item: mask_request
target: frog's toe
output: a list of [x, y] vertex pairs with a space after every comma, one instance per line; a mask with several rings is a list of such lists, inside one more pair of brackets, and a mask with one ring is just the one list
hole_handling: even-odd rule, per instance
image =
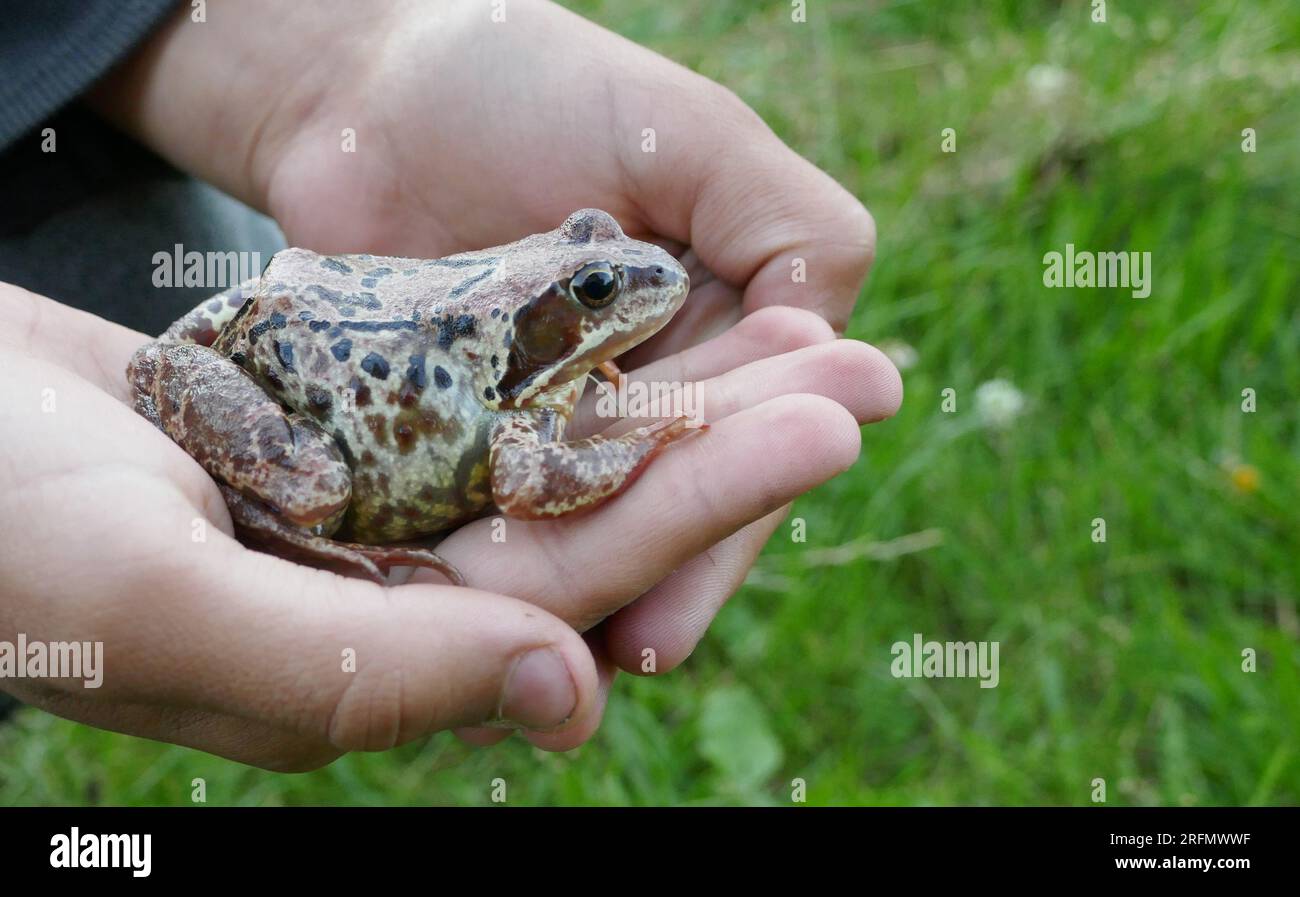
[[456, 566], [447, 561], [431, 550], [411, 547], [373, 546], [354, 543], [334, 543], [339, 544], [371, 561], [380, 567], [386, 569], [395, 566], [404, 566], [419, 567], [435, 570], [448, 579], [452, 585], [466, 586], [465, 579]]
[[218, 484], [234, 522], [241, 541], [280, 557], [345, 574], [361, 576], [383, 586], [388, 581], [385, 572], [370, 558], [346, 544], [312, 534], [287, 523], [263, 503], [250, 498], [223, 484]]

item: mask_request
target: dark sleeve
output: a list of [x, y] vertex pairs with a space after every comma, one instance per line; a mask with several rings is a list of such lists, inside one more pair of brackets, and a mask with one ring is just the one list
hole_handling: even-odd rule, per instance
[[4, 148], [92, 85], [154, 28], [178, 0], [0, 0], [0, 149]]

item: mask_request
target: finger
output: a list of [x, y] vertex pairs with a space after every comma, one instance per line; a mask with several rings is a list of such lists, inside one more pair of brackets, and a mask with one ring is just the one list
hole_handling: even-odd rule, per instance
[[[566, 751], [578, 746], [586, 741], [599, 727], [617, 669], [605, 649], [603, 627], [596, 627], [583, 635], [595, 661], [599, 685], [596, 699], [582, 719], [573, 721], [560, 733], [525, 732], [525, 736], [537, 747], [552, 751]], [[455, 734], [465, 742], [476, 747], [488, 747], [496, 744], [514, 734], [509, 730], [486, 727], [470, 727], [455, 730]]]
[[700, 386], [706, 419], [725, 418], [757, 403], [791, 393], [811, 393], [831, 399], [847, 409], [859, 424], [878, 422], [896, 414], [902, 400], [903, 390], [901, 378], [897, 370], [884, 354], [874, 347], [856, 340], [840, 339], [796, 350], [780, 356], [764, 358], [706, 381]]
[[[513, 594], [546, 608], [583, 631], [645, 591], [697, 553], [848, 468], [857, 459], [861, 437], [856, 423], [842, 405], [818, 395], [781, 396], [720, 420], [707, 431], [676, 444], [657, 459], [626, 493], [589, 514], [543, 522], [508, 521], [505, 542], [493, 542], [493, 521], [484, 520], [458, 530], [440, 545], [440, 554], [457, 564], [475, 586]], [[629, 533], [636, 552], [611, 544], [610, 534]]]
[[708, 122], [706, 127], [691, 127], [692, 140], [661, 139], [655, 153], [625, 152], [624, 164], [633, 184], [632, 196], [644, 199], [638, 208], [654, 230], [691, 245], [704, 265], [722, 280], [745, 289], [745, 311], [776, 304], [796, 305], [820, 313], [838, 330], [843, 330], [875, 253], [875, 224], [861, 204], [826, 174], [787, 147], [750, 108], [727, 90], [701, 78], [690, 104], [679, 113]]
[[124, 401], [130, 398], [124, 371], [130, 356], [147, 338], [135, 331], [12, 285], [0, 283], [0, 346], [8, 346], [60, 366]]
[[[595, 665], [583, 640], [556, 618], [518, 600], [469, 589], [403, 586], [387, 590], [247, 550], [220, 534], [190, 559], [197, 569], [177, 572], [183, 600], [164, 605], [129, 598], [118, 611], [137, 621], [132, 627], [119, 626], [106, 641], [106, 668], [121, 671], [110, 681], [127, 701], [145, 693], [153, 700], [192, 706], [262, 722], [304, 736], [322, 738], [338, 750], [380, 750], [441, 729], [502, 719], [532, 729], [551, 729], [583, 715], [597, 694]], [[149, 665], [114, 663], [113, 657], [151, 657]], [[149, 605], [132, 614], [134, 603]]]
[[[622, 669], [641, 673], [643, 652], [654, 650], [657, 671], [668, 671], [683, 661], [692, 651], [722, 605], [738, 589], [769, 536], [784, 515], [784, 509], [742, 529], [692, 559], [606, 622], [610, 654]], [[711, 415], [732, 413], [742, 404], [786, 389], [800, 391], [820, 388], [849, 409], [860, 424], [894, 414], [901, 400], [901, 378], [880, 352], [864, 344], [843, 340], [813, 346], [776, 358], [766, 358], [709, 382], [706, 407]], [[861, 384], [861, 389], [836, 390], [847, 384]]]
[[[695, 381], [704, 418], [711, 421], [726, 417], [752, 405], [789, 393], [815, 393], [834, 400], [846, 408], [859, 423], [871, 423], [893, 416], [901, 405], [903, 390], [901, 376], [885, 355], [877, 349], [860, 341], [842, 339], [803, 348], [777, 356], [764, 358], [705, 381]], [[593, 404], [583, 422], [584, 426], [593, 427], [599, 405]], [[643, 373], [639, 371], [628, 377], [629, 384], [645, 379]], [[691, 388], [689, 379], [664, 381], [657, 382], [684, 383], [683, 389]], [[613, 433], [631, 424], [622, 422], [609, 429]]]
[[[835, 339], [833, 331], [824, 319], [808, 311], [786, 306], [775, 306], [762, 309], [744, 318], [720, 335], [700, 345], [688, 347], [664, 357], [646, 357], [646, 364], [626, 373], [628, 382], [691, 382], [706, 380], [763, 358], [782, 354]], [[575, 434], [587, 435], [607, 425], [608, 421], [596, 417], [597, 391], [588, 389], [577, 409], [571, 425]]]
[[[671, 671], [689, 657], [723, 605], [741, 586], [766, 542], [788, 513], [787, 506], [748, 525], [690, 560], [629, 605], [618, 611], [604, 623], [608, 655], [620, 669], [638, 675], [656, 675]], [[647, 656], [653, 659], [653, 665], [646, 665]]]
[[535, 746], [544, 750], [558, 752], [571, 750], [586, 742], [598, 729], [618, 670], [608, 654], [605, 645], [605, 634], [602, 627], [593, 628], [583, 635], [595, 661], [598, 673], [598, 691], [595, 699], [582, 716], [559, 732], [524, 732], [526, 739]]

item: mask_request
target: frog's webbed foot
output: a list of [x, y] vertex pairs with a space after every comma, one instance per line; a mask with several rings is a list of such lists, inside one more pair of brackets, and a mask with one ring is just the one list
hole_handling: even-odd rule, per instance
[[339, 541], [313, 534], [288, 523], [263, 503], [248, 497], [225, 485], [218, 484], [241, 539], [280, 557], [347, 574], [358, 575], [382, 585], [386, 585], [388, 568], [395, 566], [425, 567], [439, 572], [454, 585], [463, 586], [466, 582], [458, 569], [431, 550], [413, 547], [391, 546], [375, 546]]
[[662, 420], [617, 437], [597, 436], [571, 442], [548, 442], [551, 433], [547, 418], [520, 414], [503, 419], [493, 432], [491, 447], [491, 479], [494, 501], [503, 514], [522, 519], [545, 519], [594, 508], [626, 489], [667, 445], [708, 426], [690, 427], [686, 418]]

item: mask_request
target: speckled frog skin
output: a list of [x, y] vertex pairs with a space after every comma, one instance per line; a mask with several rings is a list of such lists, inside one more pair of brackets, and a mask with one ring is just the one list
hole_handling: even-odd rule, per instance
[[384, 569], [395, 564], [429, 566], [462, 583], [460, 573], [417, 541], [497, 509], [525, 520], [554, 517], [596, 506], [624, 489], [663, 447], [688, 433], [684, 420], [659, 422], [619, 437], [561, 441], [588, 374], [658, 331], [684, 302], [690, 285], [685, 270], [660, 247], [627, 238], [611, 215], [582, 209], [554, 230], [495, 248], [432, 260], [359, 255], [324, 256], [298, 248], [276, 253], [258, 281], [225, 292], [202, 304], [136, 353], [127, 369], [137, 408], [217, 478], [242, 539], [278, 554], [384, 581]]

